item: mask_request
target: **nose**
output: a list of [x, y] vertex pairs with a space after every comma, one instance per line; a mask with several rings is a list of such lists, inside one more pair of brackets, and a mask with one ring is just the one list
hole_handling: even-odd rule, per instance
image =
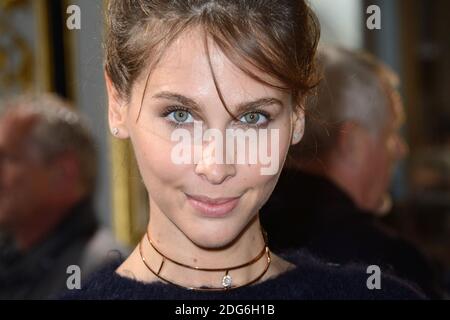
[[236, 175], [236, 169], [235, 164], [227, 164], [224, 156], [218, 156], [218, 159], [216, 159], [216, 152], [221, 151], [216, 149], [215, 143], [210, 143], [205, 147], [203, 147], [202, 156], [198, 162], [195, 167], [195, 173], [200, 176], [204, 178], [212, 184], [220, 184], [229, 178]]

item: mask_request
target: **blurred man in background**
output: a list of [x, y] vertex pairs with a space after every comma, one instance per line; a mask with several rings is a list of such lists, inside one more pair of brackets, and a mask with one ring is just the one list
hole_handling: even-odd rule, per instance
[[0, 229], [3, 236], [0, 242], [0, 299], [45, 299], [66, 288], [69, 276], [76, 273], [75, 269], [68, 269], [72, 264], [80, 268], [82, 279], [105, 262], [108, 252], [119, 248], [110, 233], [98, 225], [92, 205], [96, 181], [96, 151], [92, 138], [79, 117], [65, 102], [54, 96], [47, 95], [35, 97], [27, 96], [8, 101], [3, 104], [0, 117]]
[[[369, 55], [327, 46], [321, 50], [319, 58], [324, 74], [315, 98], [308, 102], [305, 136], [298, 148], [293, 148], [287, 170], [283, 172], [272, 196], [261, 212], [262, 223], [271, 236], [270, 245], [275, 251], [304, 247], [320, 258], [336, 264], [354, 262], [378, 265], [382, 269], [414, 282], [431, 296], [438, 297], [432, 268], [418, 250], [381, 224], [377, 216], [387, 214], [392, 206], [388, 190], [395, 164], [407, 154], [407, 146], [399, 133], [405, 119], [401, 99], [396, 89], [398, 82], [397, 76], [388, 68]], [[293, 229], [286, 231], [286, 225]]]

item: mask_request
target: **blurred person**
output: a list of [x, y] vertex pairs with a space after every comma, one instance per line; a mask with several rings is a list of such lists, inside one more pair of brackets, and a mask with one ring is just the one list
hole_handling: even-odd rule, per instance
[[111, 234], [104, 228], [100, 228], [95, 216], [92, 203], [97, 175], [96, 162], [96, 151], [93, 140], [78, 114], [71, 110], [69, 105], [56, 96], [50, 95], [22, 96], [3, 102], [0, 118], [0, 228], [3, 238], [0, 244], [0, 299], [45, 299], [66, 288], [67, 279], [73, 272], [67, 269], [71, 265], [79, 266], [82, 279], [105, 262], [108, 252], [114, 249], [124, 250], [115, 243]]
[[393, 230], [389, 230], [379, 221], [378, 217], [389, 213], [392, 203], [388, 191], [395, 164], [407, 154], [408, 148], [400, 133], [405, 118], [401, 98], [396, 88], [399, 82], [397, 76], [386, 66], [367, 53], [355, 52], [335, 47], [325, 47], [320, 50], [320, 63], [323, 69], [323, 77], [314, 100], [307, 101], [312, 115], [307, 120], [304, 139], [298, 147], [292, 149], [290, 161], [287, 169], [283, 172], [272, 196], [262, 209], [261, 218], [263, 226], [272, 234], [271, 243], [274, 249], [280, 251], [301, 247], [305, 247], [313, 254], [331, 263], [337, 264], [355, 262], [378, 265], [382, 269], [396, 274], [417, 284], [432, 297], [438, 297], [435, 281], [432, 276], [434, 271], [426, 259], [415, 247], [399, 237]]

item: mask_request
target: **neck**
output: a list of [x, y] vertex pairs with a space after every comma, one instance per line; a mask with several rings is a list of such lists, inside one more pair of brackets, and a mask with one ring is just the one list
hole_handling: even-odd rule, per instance
[[[142, 253], [152, 270], [156, 271], [161, 270], [160, 275], [174, 283], [187, 287], [220, 287], [222, 279], [225, 274], [225, 269], [253, 261], [265, 247], [264, 237], [262, 233], [258, 216], [256, 215], [241, 234], [231, 243], [219, 248], [204, 248], [195, 244], [182, 232], [163, 214], [158, 210], [153, 209], [148, 231], [155, 248], [167, 257], [180, 263], [194, 267], [213, 269], [224, 269], [224, 271], [211, 272], [194, 270], [174, 264], [166, 259], [161, 268], [163, 257], [152, 247], [147, 239], [142, 239]], [[261, 275], [268, 263], [266, 254], [250, 265], [236, 270], [228, 271], [233, 280], [233, 286], [248, 283], [257, 278]]]

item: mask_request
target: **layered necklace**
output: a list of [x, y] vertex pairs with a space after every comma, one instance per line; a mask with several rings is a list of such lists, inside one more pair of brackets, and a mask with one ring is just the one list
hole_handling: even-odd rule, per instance
[[[157, 277], [161, 280], [172, 285], [190, 290], [205, 291], [224, 291], [254, 284], [264, 276], [269, 268], [271, 261], [271, 255], [268, 246], [266, 233], [262, 231], [265, 244], [263, 248], [259, 253], [259, 254], [249, 261], [242, 264], [224, 268], [207, 268], [196, 266], [187, 265], [169, 257], [163, 253], [156, 247], [147, 230], [145, 237], [144, 237], [139, 244], [139, 254], [145, 266]], [[223, 272], [224, 274], [222, 278], [217, 281], [221, 284], [216, 287], [189, 287], [178, 284], [162, 276], [161, 272], [166, 261], [188, 269], [207, 272]], [[266, 263], [264, 268], [258, 276], [246, 283], [238, 285], [234, 285], [232, 276], [230, 275], [230, 271], [244, 268], [252, 265], [259, 261], [264, 255], [266, 258]], [[142, 244], [145, 238], [152, 248], [161, 256], [162, 260], [159, 267], [156, 271], [150, 266], [143, 253]]]

